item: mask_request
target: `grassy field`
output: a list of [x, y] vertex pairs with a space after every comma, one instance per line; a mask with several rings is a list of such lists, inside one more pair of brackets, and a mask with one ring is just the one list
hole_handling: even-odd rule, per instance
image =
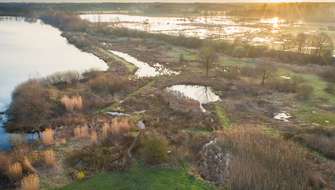
[[188, 175], [186, 171], [182, 169], [165, 169], [149, 168], [145, 168], [141, 166], [136, 166], [125, 172], [101, 173], [90, 179], [85, 181], [77, 182], [60, 189], [59, 190], [123, 190], [131, 189], [136, 190], [214, 190], [214, 188], [198, 179], [190, 175]]

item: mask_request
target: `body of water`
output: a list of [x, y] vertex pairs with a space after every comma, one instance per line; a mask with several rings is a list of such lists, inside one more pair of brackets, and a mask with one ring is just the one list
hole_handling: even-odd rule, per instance
[[[8, 106], [11, 100], [11, 94], [17, 85], [31, 78], [37, 78], [46, 76], [56, 72], [69, 71], [68, 70], [82, 72], [94, 68], [94, 69], [105, 70], [108, 68], [107, 64], [102, 60], [91, 54], [83, 52], [72, 45], [68, 44], [66, 39], [61, 36], [61, 31], [48, 25], [44, 24], [40, 21], [32, 22], [26, 22], [24, 18], [16, 17], [0, 17], [0, 102], [0, 111], [4, 111]], [[9, 136], [0, 123], [0, 149], [5, 149], [10, 147]], [[6, 119], [4, 115], [2, 117], [2, 121]]]
[[184, 96], [190, 98], [199, 102], [201, 110], [204, 112], [206, 111], [202, 105], [205, 104], [218, 101], [220, 100], [220, 97], [213, 92], [212, 88], [204, 86], [194, 85], [174, 85], [172, 86], [167, 88], [168, 91], [176, 92], [180, 93]]

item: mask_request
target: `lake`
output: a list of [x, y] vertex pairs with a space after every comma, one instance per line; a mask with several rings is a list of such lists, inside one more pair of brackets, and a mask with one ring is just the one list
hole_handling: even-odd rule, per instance
[[[24, 18], [18, 17], [0, 17], [0, 102], [0, 111], [4, 111], [8, 106], [11, 100], [11, 94], [17, 85], [31, 78], [38, 78], [46, 76], [56, 72], [69, 71], [69, 70], [74, 71], [83, 72], [90, 69], [106, 70], [108, 67], [104, 61], [91, 54], [83, 52], [74, 46], [67, 43], [67, 40], [61, 36], [61, 31], [51, 26], [44, 24], [38, 20], [35, 22], [27, 22]], [[6, 133], [0, 121], [0, 149], [7, 149], [10, 147], [9, 138], [9, 134]], [[5, 120], [5, 116], [2, 115], [2, 120]]]

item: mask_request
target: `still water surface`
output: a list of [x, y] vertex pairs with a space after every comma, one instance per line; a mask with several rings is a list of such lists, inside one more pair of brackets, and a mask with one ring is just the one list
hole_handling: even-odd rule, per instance
[[[40, 21], [34, 22], [26, 22], [24, 18], [14, 17], [0, 17], [0, 111], [4, 111], [8, 106], [11, 100], [11, 94], [17, 85], [31, 78], [42, 77], [49, 75], [56, 72], [69, 71], [67, 70], [82, 72], [91, 68], [102, 70], [107, 69], [107, 64], [102, 60], [91, 54], [83, 52], [72, 45], [68, 44], [65, 38], [61, 37], [61, 32], [57, 29], [45, 24]], [[0, 121], [0, 149], [5, 149], [10, 147], [9, 138], [9, 134], [6, 133]], [[5, 119], [5, 116], [1, 115], [1, 119]]]

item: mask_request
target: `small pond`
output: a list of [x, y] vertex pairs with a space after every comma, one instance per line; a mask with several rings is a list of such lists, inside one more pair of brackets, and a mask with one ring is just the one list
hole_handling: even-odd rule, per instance
[[202, 86], [196, 85], [173, 85], [175, 86], [168, 87], [167, 90], [170, 91], [175, 91], [180, 93], [186, 97], [190, 98], [199, 102], [200, 104], [201, 110], [205, 112], [206, 111], [203, 107], [202, 105], [205, 104], [213, 102], [220, 101], [220, 97], [214, 93], [211, 87]]

